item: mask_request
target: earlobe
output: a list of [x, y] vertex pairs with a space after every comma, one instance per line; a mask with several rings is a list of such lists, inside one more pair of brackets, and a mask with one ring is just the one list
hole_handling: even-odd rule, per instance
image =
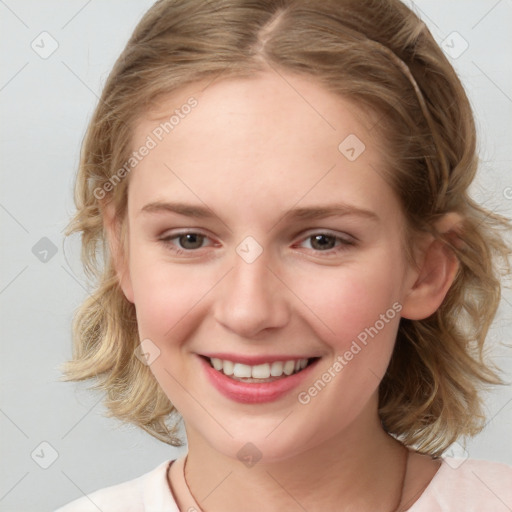
[[110, 203], [102, 205], [103, 223], [108, 242], [113, 267], [115, 269], [119, 284], [127, 300], [134, 303], [133, 291], [129, 269], [127, 252], [126, 248], [127, 244], [123, 236], [128, 236], [128, 233], [122, 233], [121, 224], [116, 214], [114, 205]]
[[[432, 236], [423, 253], [423, 259], [414, 284], [409, 288], [403, 301], [402, 317], [414, 320], [421, 320], [431, 315], [439, 308], [455, 279], [459, 266], [459, 262], [454, 252], [446, 243]], [[443, 217], [436, 225], [436, 230], [450, 240], [457, 238], [457, 233], [461, 224], [461, 218], [458, 214], [450, 213]]]

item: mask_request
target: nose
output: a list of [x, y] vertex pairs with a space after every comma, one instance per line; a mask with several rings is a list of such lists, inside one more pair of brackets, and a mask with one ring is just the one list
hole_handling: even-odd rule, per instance
[[245, 338], [254, 338], [266, 331], [283, 327], [289, 322], [290, 314], [290, 307], [286, 288], [276, 275], [274, 269], [270, 269], [268, 259], [263, 255], [251, 263], [245, 261], [236, 254], [233, 267], [216, 291], [215, 303], [213, 307], [214, 317], [223, 327]]

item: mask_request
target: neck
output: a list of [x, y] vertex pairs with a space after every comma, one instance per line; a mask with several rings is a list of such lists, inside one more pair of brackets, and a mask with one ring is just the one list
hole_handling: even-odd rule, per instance
[[263, 459], [252, 467], [248, 467], [238, 460], [220, 453], [207, 444], [197, 432], [187, 429], [189, 445], [185, 474], [189, 489], [203, 512], [261, 511], [262, 502], [266, 511], [270, 512], [303, 508], [309, 512], [336, 510], [346, 512], [352, 511], [393, 512], [397, 508], [401, 493], [404, 474], [404, 447], [385, 432], [376, 414], [372, 421], [359, 421], [314, 447], [284, 460], [267, 462]]

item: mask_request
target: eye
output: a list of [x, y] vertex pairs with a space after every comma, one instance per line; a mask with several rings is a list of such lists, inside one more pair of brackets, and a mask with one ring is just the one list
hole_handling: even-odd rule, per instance
[[345, 250], [350, 246], [355, 245], [355, 240], [347, 236], [343, 237], [326, 232], [319, 232], [312, 234], [300, 242], [299, 246], [307, 248], [317, 252], [336, 252]]
[[161, 239], [172, 251], [179, 254], [186, 251], [190, 251], [192, 252], [212, 244], [210, 240], [206, 235], [196, 232], [182, 232], [169, 235], [162, 238]]
[[316, 250], [328, 250], [334, 248], [336, 245], [337, 240], [335, 237], [325, 234], [319, 234], [311, 236], [307, 239], [309, 241], [312, 248]]
[[203, 235], [196, 233], [186, 233], [176, 237], [179, 244], [181, 248], [187, 249], [189, 250], [193, 249], [197, 249], [201, 247], [206, 237]]

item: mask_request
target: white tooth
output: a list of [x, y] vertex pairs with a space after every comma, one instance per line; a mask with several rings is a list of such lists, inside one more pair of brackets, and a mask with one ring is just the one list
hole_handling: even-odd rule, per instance
[[220, 371], [223, 367], [223, 363], [221, 359], [215, 358], [210, 358], [212, 365], [215, 369]]
[[270, 365], [267, 363], [263, 363], [265, 364], [256, 365], [252, 367], [252, 378], [256, 378], [265, 379], [270, 377]]
[[240, 363], [234, 363], [228, 360], [223, 360], [216, 358], [210, 358], [210, 362], [215, 369], [219, 371], [223, 371], [225, 375], [229, 376], [233, 375], [238, 378], [249, 378], [266, 379], [270, 377], [280, 377], [284, 374], [288, 376], [299, 371], [307, 366], [308, 359], [291, 360], [284, 362], [276, 361], [272, 363], [265, 363], [258, 365], [252, 366]]
[[287, 361], [286, 361], [283, 368], [283, 372], [287, 375], [291, 375], [294, 371], [295, 365], [295, 361], [291, 360]]
[[283, 363], [278, 361], [271, 363], [270, 371], [270, 375], [276, 377], [280, 377], [283, 373]]
[[230, 361], [226, 360], [224, 360], [223, 363], [223, 371], [225, 375], [233, 375], [234, 367], [234, 363]]
[[233, 372], [234, 376], [239, 378], [248, 377], [250, 378], [252, 373], [251, 370], [251, 366], [240, 363], [235, 363]]

